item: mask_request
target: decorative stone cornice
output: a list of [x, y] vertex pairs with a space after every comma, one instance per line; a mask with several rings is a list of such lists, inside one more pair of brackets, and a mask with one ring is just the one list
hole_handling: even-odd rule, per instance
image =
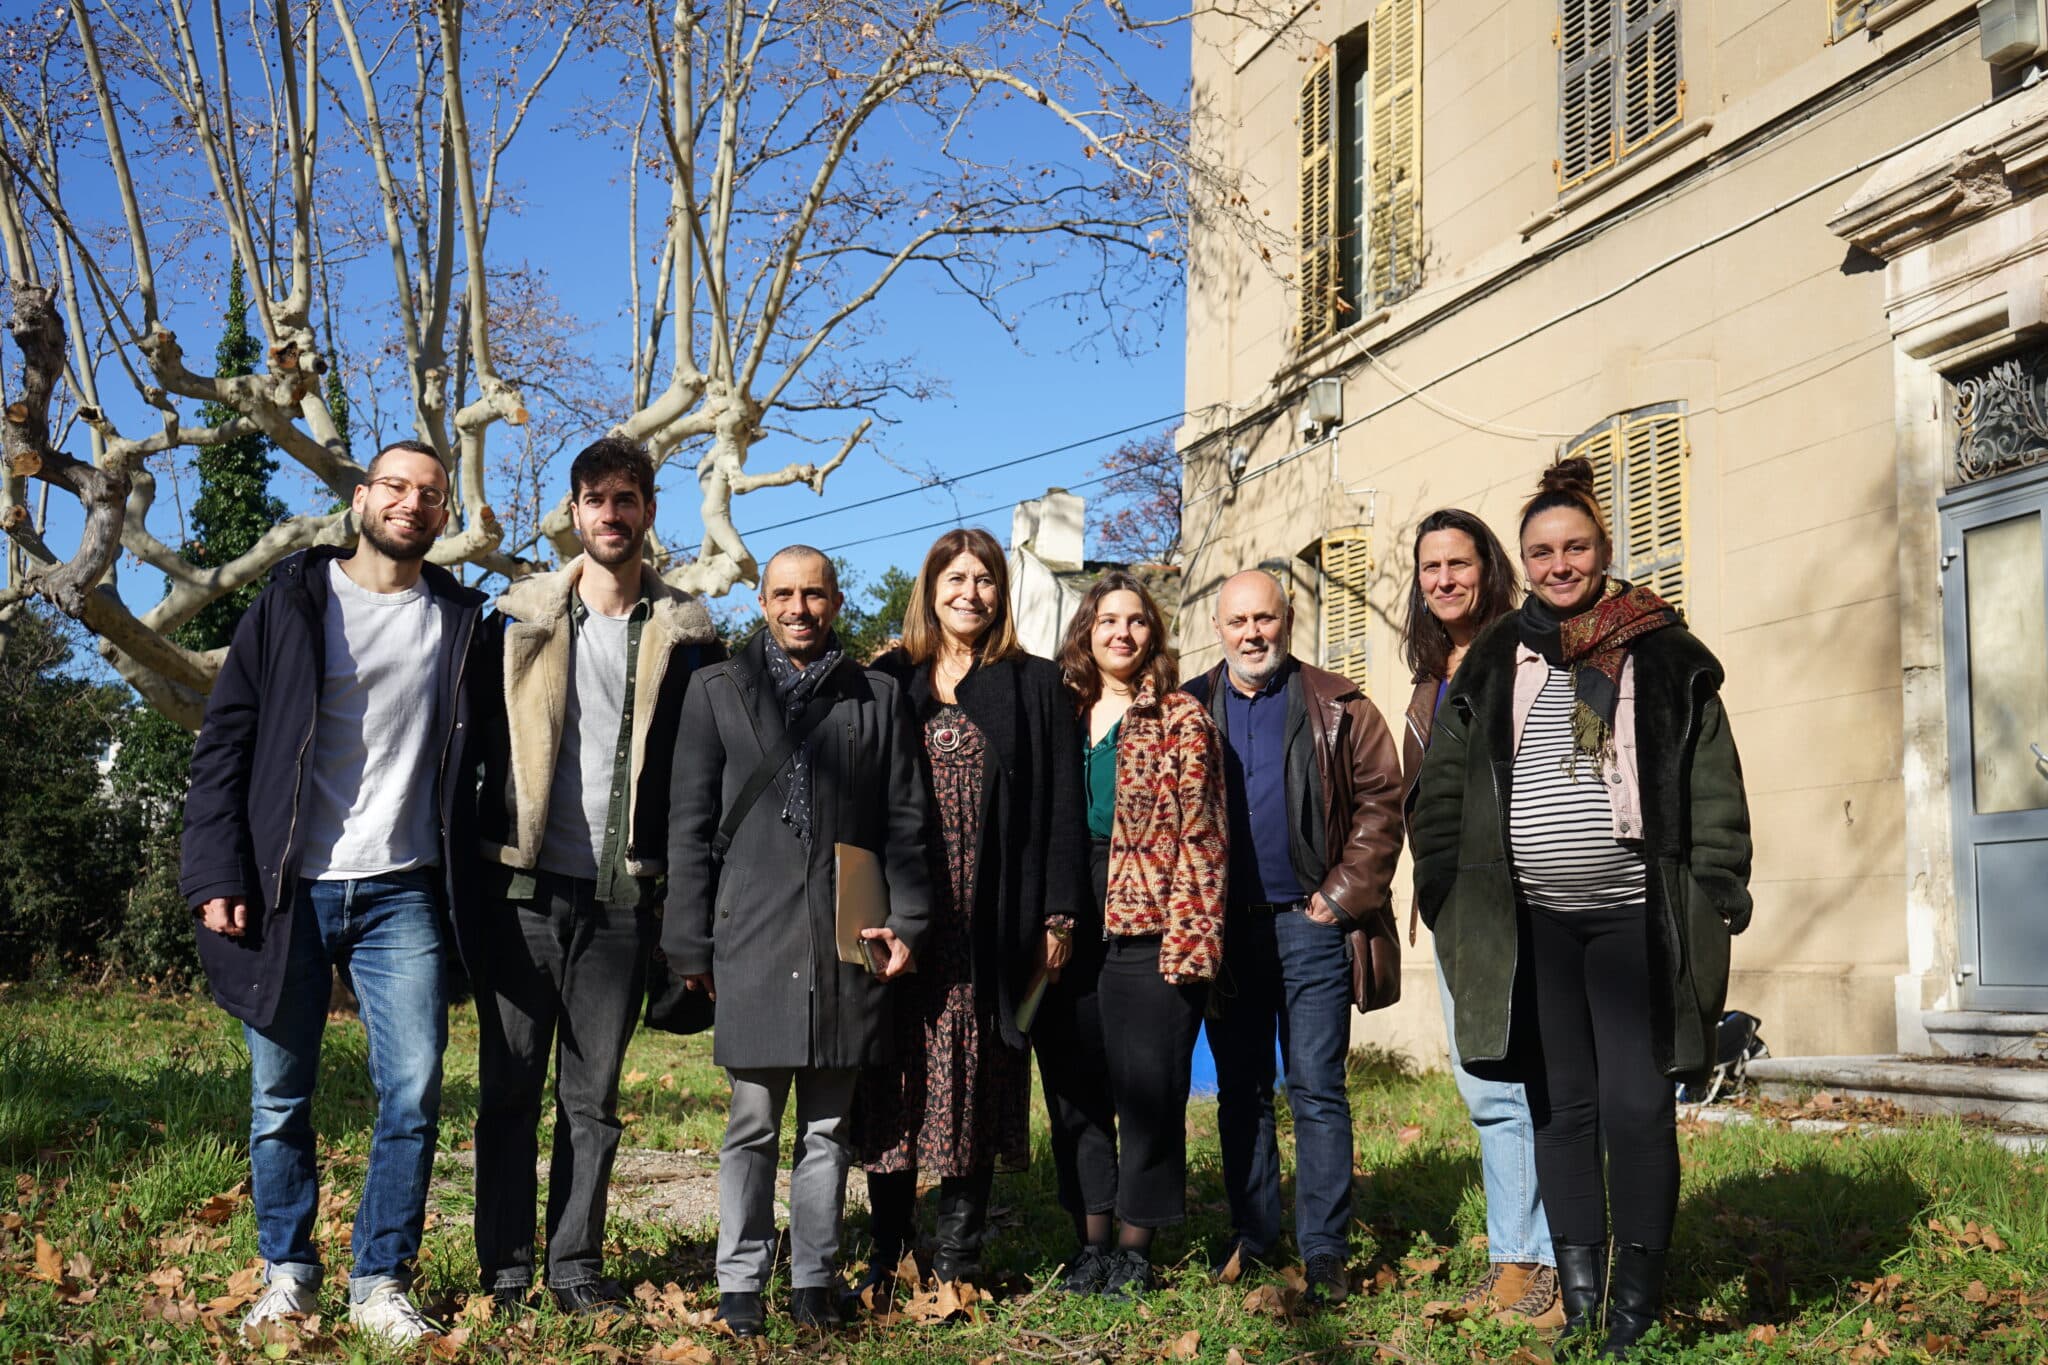
[[1910, 248], [2035, 194], [2048, 179], [2048, 82], [2010, 96], [1922, 142], [1893, 156], [1881, 165], [1828, 223], [1831, 230], [1859, 249], [1887, 260]]

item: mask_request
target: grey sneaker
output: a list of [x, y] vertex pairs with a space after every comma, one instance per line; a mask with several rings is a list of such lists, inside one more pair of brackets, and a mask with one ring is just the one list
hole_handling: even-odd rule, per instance
[[439, 1334], [442, 1329], [423, 1315], [410, 1299], [402, 1285], [394, 1280], [378, 1284], [366, 1300], [350, 1304], [349, 1316], [352, 1327], [396, 1345], [410, 1344], [428, 1336]]
[[294, 1315], [310, 1315], [317, 1312], [318, 1281], [301, 1280], [287, 1275], [279, 1275], [270, 1280], [242, 1321], [244, 1328]]

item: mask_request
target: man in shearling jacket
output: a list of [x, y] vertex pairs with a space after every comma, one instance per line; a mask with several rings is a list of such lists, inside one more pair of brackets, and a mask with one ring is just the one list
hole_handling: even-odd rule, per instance
[[546, 1217], [548, 1289], [565, 1312], [597, 1314], [625, 1301], [618, 1286], [601, 1275], [607, 1188], [620, 1135], [617, 1104], [620, 1068], [640, 1009], [666, 868], [669, 791], [678, 714], [692, 672], [724, 657], [709, 615], [699, 602], [664, 583], [642, 554], [655, 511], [654, 467], [643, 447], [607, 436], [579, 453], [571, 468], [571, 516], [584, 553], [558, 571], [517, 581], [501, 597], [488, 626], [479, 822], [486, 910], [496, 921], [473, 935], [484, 946], [476, 973], [480, 1037], [475, 1239], [483, 1287], [507, 1310], [522, 1306], [533, 1289], [537, 1127], [551, 1050], [557, 1053], [555, 1128]]

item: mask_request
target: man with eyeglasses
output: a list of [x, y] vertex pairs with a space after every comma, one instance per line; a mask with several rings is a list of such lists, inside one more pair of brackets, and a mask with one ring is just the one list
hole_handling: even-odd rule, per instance
[[468, 772], [469, 714], [476, 670], [467, 665], [484, 597], [424, 559], [449, 519], [448, 473], [432, 447], [406, 439], [384, 447], [351, 497], [360, 539], [353, 551], [322, 545], [284, 559], [242, 619], [211, 695], [192, 755], [180, 887], [195, 912], [199, 952], [216, 1002], [243, 1023], [251, 1058], [250, 1176], [267, 1285], [245, 1322], [315, 1313], [322, 1267], [312, 1239], [319, 1189], [312, 1105], [332, 976], [338, 967], [358, 997], [378, 1108], [352, 1241], [348, 1315], [356, 1329], [398, 1345], [437, 1331], [409, 1299], [438, 1129], [456, 851], [473, 849], [474, 797], [454, 775]]

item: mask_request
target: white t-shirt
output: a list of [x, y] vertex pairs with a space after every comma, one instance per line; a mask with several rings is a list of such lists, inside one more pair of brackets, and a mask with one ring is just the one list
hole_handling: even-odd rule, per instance
[[629, 764], [618, 760], [627, 681], [629, 617], [609, 617], [593, 611], [586, 614], [572, 636], [572, 659], [562, 735], [549, 796], [547, 826], [536, 862], [541, 869], [569, 877], [595, 878], [599, 875], [614, 789], [630, 779]]
[[299, 873], [314, 880], [361, 879], [440, 862], [436, 788], [438, 755], [433, 746], [441, 664], [442, 616], [424, 583], [392, 595], [372, 592], [358, 586], [334, 559], [328, 565], [330, 595], [324, 618], [325, 661], [302, 819], [306, 829]]

